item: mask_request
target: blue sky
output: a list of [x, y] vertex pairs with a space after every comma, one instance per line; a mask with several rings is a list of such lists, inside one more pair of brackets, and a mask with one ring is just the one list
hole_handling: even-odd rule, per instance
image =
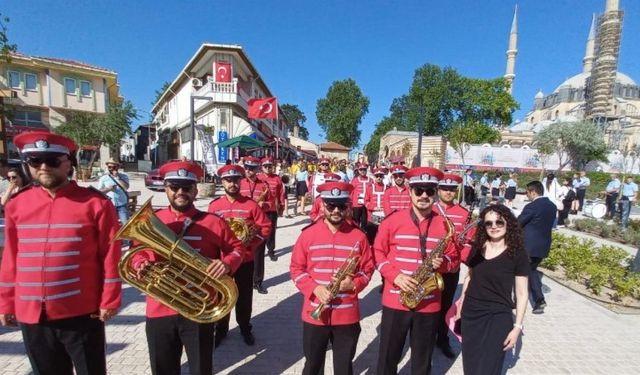
[[[0, 3], [0, 13], [10, 17], [9, 38], [25, 54], [73, 59], [109, 68], [118, 72], [122, 94], [139, 109], [149, 112], [155, 91], [165, 81], [171, 81], [203, 42], [238, 44], [242, 46], [280, 103], [297, 104], [306, 113], [311, 139], [319, 143], [324, 137], [315, 117], [316, 101], [324, 96], [333, 81], [352, 77], [370, 99], [369, 112], [363, 120], [361, 146], [367, 142], [376, 124], [387, 114], [392, 100], [408, 91], [415, 69], [426, 63], [453, 67], [463, 75], [480, 78], [494, 78], [504, 75], [509, 30], [516, 0], [478, 0], [336, 1], [332, 0], [244, 1], [59, 0], [55, 1], [5, 0]], [[519, 38], [514, 97], [522, 106], [513, 119], [521, 119], [531, 106], [538, 88], [548, 94], [565, 79], [580, 72], [592, 13], [604, 11], [605, 0], [520, 0], [519, 5]], [[620, 0], [625, 16], [619, 70], [640, 80], [640, 54], [636, 46], [640, 45], [640, 1]]]

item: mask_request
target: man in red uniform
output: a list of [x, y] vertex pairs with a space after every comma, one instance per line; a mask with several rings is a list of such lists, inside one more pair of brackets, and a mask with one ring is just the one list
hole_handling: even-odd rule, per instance
[[[303, 329], [303, 349], [305, 360], [303, 374], [323, 374], [327, 344], [331, 341], [333, 353], [334, 374], [353, 374], [352, 363], [356, 350], [357, 342], [361, 329], [358, 295], [369, 283], [373, 270], [373, 262], [369, 244], [364, 233], [356, 226], [345, 219], [349, 205], [350, 193], [353, 188], [350, 184], [343, 182], [327, 182], [319, 187], [323, 203], [323, 217], [303, 229], [294, 246], [290, 268], [290, 274], [296, 286], [304, 296], [302, 311]], [[333, 295], [329, 288], [334, 279], [336, 270], [340, 269], [351, 255], [359, 257], [356, 268], [352, 276], [345, 277], [337, 287]], [[310, 315], [323, 303], [324, 307], [317, 320]]]
[[[266, 213], [268, 218], [268, 213], [272, 206], [270, 205], [273, 198], [270, 192], [269, 185], [258, 177], [257, 173], [260, 168], [260, 160], [252, 156], [244, 157], [244, 164], [246, 173], [245, 178], [240, 181], [240, 194], [241, 194], [257, 202], [262, 211]], [[260, 294], [268, 294], [267, 289], [263, 287], [264, 271], [265, 245], [265, 241], [262, 241], [254, 252], [253, 284], [253, 288], [257, 290]], [[276, 230], [273, 226], [271, 230]]]
[[46, 132], [20, 133], [13, 141], [24, 155], [32, 177], [40, 185], [26, 188], [12, 198], [5, 207], [6, 227], [5, 247], [0, 272], [0, 323], [4, 326], [19, 323], [27, 353], [34, 373], [39, 374], [72, 375], [74, 366], [77, 374], [106, 374], [106, 368], [104, 323], [115, 315], [121, 303], [121, 283], [117, 267], [121, 254], [121, 241], [111, 241], [118, 229], [118, 219], [115, 208], [109, 199], [97, 190], [81, 187], [69, 179], [72, 173], [72, 161], [69, 157], [77, 150], [74, 142], [62, 136]]
[[367, 211], [364, 200], [366, 191], [373, 182], [373, 181], [367, 174], [368, 164], [363, 162], [364, 163], [358, 163], [357, 170], [357, 175], [351, 182], [354, 188], [352, 192], [351, 200], [354, 222], [363, 229], [366, 228], [367, 220]]
[[388, 187], [382, 182], [386, 173], [383, 168], [375, 168], [373, 172], [375, 179], [374, 183], [370, 184], [365, 193], [365, 206], [367, 210], [367, 214], [368, 222], [366, 228], [366, 232], [370, 243], [373, 243], [378, 229], [378, 224], [373, 222], [373, 217], [374, 213], [383, 213], [383, 206], [382, 204], [384, 193]]
[[314, 175], [310, 176], [308, 182], [307, 186], [309, 187], [309, 191], [312, 201], [320, 194], [317, 190], [318, 187], [326, 181], [324, 175], [330, 171], [329, 166], [330, 168], [330, 160], [324, 157], [319, 159], [318, 166], [318, 171]]
[[[233, 218], [238, 219], [245, 222], [250, 232], [244, 239], [244, 255], [243, 262], [234, 274], [234, 279], [238, 287], [239, 296], [235, 308], [237, 322], [246, 345], [254, 345], [255, 341], [250, 322], [252, 309], [254, 258], [256, 250], [268, 235], [271, 229], [271, 223], [257, 203], [241, 194], [239, 186], [240, 180], [244, 174], [243, 168], [236, 165], [225, 165], [218, 170], [217, 175], [221, 177], [225, 195], [216, 199], [209, 204], [208, 211], [222, 217], [228, 222]], [[219, 345], [228, 333], [230, 315], [217, 322], [216, 328], [215, 347]], [[236, 237], [240, 234], [235, 232]]]
[[[316, 221], [316, 219], [324, 217], [323, 212], [323, 201], [321, 196], [318, 196], [314, 201], [309, 215], [312, 221]], [[328, 172], [324, 174], [325, 182], [335, 182], [340, 181], [343, 179], [339, 174]]]
[[405, 183], [405, 174], [408, 169], [401, 165], [397, 165], [391, 168], [391, 172], [394, 179], [394, 185], [386, 190], [383, 197], [383, 210], [385, 217], [389, 215], [394, 211], [410, 207], [411, 203], [409, 189]]
[[[284, 186], [281, 177], [274, 173], [273, 159], [270, 157], [266, 157], [262, 159], [262, 166], [263, 172], [261, 180], [268, 185], [270, 192], [270, 199], [265, 210], [267, 216], [270, 220], [272, 224], [271, 232], [266, 242], [267, 251], [271, 261], [277, 261], [277, 257], [275, 254], [275, 241], [278, 216], [282, 216], [287, 203], [285, 197]], [[259, 279], [260, 292], [262, 280], [260, 277]], [[254, 282], [256, 282], [256, 278], [254, 276]]]
[[[159, 219], [202, 255], [212, 260], [206, 271], [212, 279], [231, 274], [240, 266], [245, 251], [243, 245], [235, 236], [224, 220], [215, 215], [196, 209], [193, 203], [198, 193], [197, 183], [202, 177], [204, 173], [201, 167], [191, 162], [176, 161], [164, 164], [159, 171], [164, 180], [165, 190], [170, 206], [155, 213]], [[192, 321], [180, 315], [175, 310], [147, 295], [146, 322], [146, 330], [152, 375], [178, 375], [181, 371], [181, 355], [184, 346], [191, 374], [206, 375], [213, 373], [214, 323], [205, 324]], [[131, 262], [131, 266], [142, 276], [148, 266], [156, 262], [165, 260], [152, 251], [145, 251], [136, 253]]]
[[[396, 374], [407, 334], [410, 333], [411, 359], [411, 374], [429, 374], [431, 369], [431, 360], [436, 337], [441, 297], [438, 288], [427, 296], [412, 310], [403, 305], [400, 298], [401, 291], [414, 292], [418, 286], [418, 282], [411, 276], [430, 257], [432, 252], [447, 234], [447, 225], [445, 219], [434, 205], [436, 197], [438, 181], [442, 178], [442, 172], [434, 168], [426, 167], [417, 167], [409, 170], [406, 175], [411, 186], [411, 208], [396, 211], [381, 223], [374, 245], [374, 256], [378, 270], [385, 280], [382, 302], [383, 306], [378, 367], [378, 374]], [[439, 272], [451, 272], [457, 269], [459, 265], [458, 251], [451, 240], [441, 256], [436, 256], [431, 260], [433, 268]]]
[[[449, 219], [453, 222], [457, 234], [462, 233], [468, 221], [470, 214], [468, 210], [455, 202], [459, 187], [463, 181], [462, 177], [454, 174], [444, 174], [438, 185], [438, 195], [440, 203]], [[441, 314], [438, 326], [437, 341], [437, 345], [445, 356], [449, 358], [454, 358], [455, 354], [450, 346], [448, 336], [448, 325], [445, 320], [445, 315], [452, 303], [457, 287], [459, 279], [459, 268], [451, 272], [442, 274], [444, 285], [444, 290], [442, 291]], [[470, 244], [464, 244], [466, 247]]]

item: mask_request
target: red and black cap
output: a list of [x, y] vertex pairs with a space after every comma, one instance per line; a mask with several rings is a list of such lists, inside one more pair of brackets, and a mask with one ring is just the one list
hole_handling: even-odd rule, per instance
[[395, 175], [396, 174], [401, 174], [405, 175], [408, 170], [408, 168], [402, 165], [396, 165], [391, 168], [391, 173]]
[[159, 172], [161, 177], [166, 181], [185, 184], [188, 183], [198, 183], [204, 175], [204, 171], [198, 164], [187, 161], [175, 161], [166, 163], [160, 167]]
[[437, 185], [442, 178], [443, 174], [440, 170], [430, 167], [414, 167], [407, 171], [405, 176], [408, 180], [410, 185], [426, 184], [430, 184]]
[[326, 182], [318, 186], [318, 191], [322, 199], [326, 201], [349, 201], [351, 192], [354, 188], [353, 185], [345, 182], [337, 181], [339, 182]]
[[261, 165], [260, 161], [258, 158], [251, 156], [246, 156], [248, 157], [244, 157], [244, 166], [247, 167], [257, 167]]
[[33, 132], [24, 132], [14, 137], [14, 143], [22, 153], [27, 155], [38, 154], [64, 154], [69, 155], [78, 149], [74, 141], [64, 136], [44, 131], [35, 131]]
[[244, 177], [245, 173], [244, 169], [241, 166], [237, 165], [226, 165], [218, 169], [217, 174], [219, 177], [224, 178], [239, 178]]
[[339, 175], [335, 173], [329, 172], [325, 173], [324, 172], [324, 176], [325, 182], [335, 182], [343, 180], [341, 179], [343, 178]]
[[462, 184], [463, 180], [462, 177], [455, 174], [444, 174], [440, 180], [438, 185], [441, 186], [457, 187]]

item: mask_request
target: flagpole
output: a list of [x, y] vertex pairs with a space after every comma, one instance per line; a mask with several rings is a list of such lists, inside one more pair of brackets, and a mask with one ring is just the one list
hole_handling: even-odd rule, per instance
[[[274, 131], [274, 135], [277, 128], [279, 131], [279, 107], [276, 98], [276, 125]], [[279, 137], [274, 137], [274, 139], [276, 142], [276, 155], [275, 159], [278, 159], [279, 149]]]

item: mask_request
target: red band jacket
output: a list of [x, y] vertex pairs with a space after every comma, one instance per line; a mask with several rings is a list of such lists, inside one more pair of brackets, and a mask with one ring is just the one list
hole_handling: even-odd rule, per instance
[[317, 218], [322, 216], [323, 214], [323, 209], [322, 207], [323, 203], [322, 199], [319, 195], [314, 201], [311, 209], [309, 213], [309, 217], [311, 218], [311, 221], [316, 221]]
[[372, 183], [365, 192], [365, 205], [367, 209], [368, 219], [371, 223], [372, 219], [372, 215], [374, 211], [384, 212], [383, 207], [383, 200], [384, 194], [387, 189], [387, 186], [383, 184]]
[[[302, 320], [308, 323], [316, 325], [343, 325], [352, 324], [360, 321], [360, 315], [358, 299], [358, 293], [364, 289], [370, 281], [374, 266], [369, 243], [364, 232], [352, 224], [345, 221], [336, 233], [332, 233], [325, 221], [320, 219], [305, 228], [297, 239], [293, 250], [290, 268], [290, 274], [296, 286], [304, 296], [304, 301], [302, 309]], [[351, 251], [358, 242], [357, 253], [360, 257], [357, 269], [353, 277], [355, 291], [347, 293], [341, 292], [328, 304], [318, 320], [312, 319], [310, 315], [320, 304], [313, 292], [318, 285], [328, 285], [336, 272], [343, 264], [348, 257]]]
[[263, 210], [266, 212], [277, 212], [278, 214], [282, 212], [286, 206], [286, 201], [285, 197], [284, 188], [281, 177], [275, 174], [268, 175], [266, 174], [261, 174], [260, 177], [261, 181], [268, 185], [270, 192], [268, 201], [263, 206]]
[[358, 176], [354, 177], [351, 183], [354, 188], [351, 193], [351, 203], [353, 208], [363, 207], [365, 204], [365, 194], [369, 187], [374, 181], [368, 176], [364, 177]]
[[[468, 210], [458, 204], [454, 204], [448, 205], [442, 204], [442, 208], [443, 207], [447, 216], [454, 224], [456, 230], [456, 234], [455, 239], [458, 240], [458, 234], [462, 233], [467, 223], [468, 218], [470, 214]], [[458, 246], [461, 252], [461, 254], [469, 252], [471, 247], [470, 244], [470, 233], [468, 232], [465, 236], [465, 238], [461, 245], [462, 247]], [[462, 259], [462, 255], [460, 258]]]
[[264, 182], [256, 177], [255, 181], [245, 178], [241, 179], [239, 186], [240, 194], [251, 199], [257, 203], [260, 196], [267, 190], [265, 197], [262, 201], [263, 203], [258, 205], [262, 210], [266, 212], [269, 208], [269, 202], [273, 199], [269, 190], [269, 186]]
[[[183, 236], [183, 240], [202, 255], [210, 259], [220, 259], [231, 268], [231, 273], [235, 272], [242, 262], [244, 251], [243, 245], [235, 236], [224, 220], [215, 215], [208, 213], [203, 213], [194, 207], [185, 213], [175, 212], [169, 208], [165, 208], [156, 212], [159, 219], [177, 234], [181, 232], [187, 218], [194, 220]], [[146, 316], [152, 318], [177, 315], [176, 311], [147, 295]], [[152, 263], [164, 259], [152, 251], [140, 251], [131, 259], [131, 264], [135, 270], [145, 260]], [[200, 212], [201, 218], [193, 218]]]
[[316, 173], [310, 176], [309, 177], [307, 183], [308, 188], [311, 198], [314, 199], [319, 196], [319, 192], [317, 190], [318, 186], [319, 186], [325, 182], [324, 172], [316, 172]]
[[405, 185], [403, 188], [399, 188], [398, 186], [388, 187], [383, 196], [383, 209], [385, 216], [387, 216], [394, 211], [403, 209], [407, 208], [411, 206], [411, 200], [408, 186]]
[[57, 190], [53, 198], [41, 187], [27, 188], [11, 199], [5, 209], [6, 238], [0, 273], [0, 314], [15, 314], [19, 322], [31, 324], [38, 323], [44, 306], [47, 318], [53, 320], [73, 317], [95, 313], [102, 309], [118, 309], [121, 303], [121, 282], [117, 268], [121, 253], [121, 241], [111, 241], [118, 229], [118, 221], [115, 208], [108, 198], [96, 190], [79, 186], [73, 181]]
[[[395, 278], [401, 273], [411, 276], [422, 263], [422, 257], [420, 249], [420, 234], [427, 234], [426, 249], [427, 258], [430, 253], [447, 234], [447, 228], [444, 218], [434, 211], [430, 225], [428, 219], [423, 219], [420, 223], [420, 232], [411, 217], [410, 212], [413, 208], [409, 208], [394, 213], [383, 220], [379, 227], [374, 246], [374, 255], [377, 268], [385, 280], [382, 302], [384, 306], [394, 309], [408, 311], [409, 309], [400, 303], [400, 288], [394, 284]], [[438, 271], [442, 273], [456, 271], [459, 266], [459, 251], [453, 241], [449, 241], [443, 256], [443, 263]], [[436, 290], [428, 296], [416, 307], [415, 311], [422, 313], [434, 313], [440, 310], [441, 291]]]
[[211, 201], [208, 208], [208, 212], [213, 213], [218, 216], [225, 219], [232, 218], [243, 218], [249, 228], [254, 228], [256, 234], [249, 242], [244, 245], [245, 251], [243, 262], [245, 263], [254, 261], [254, 254], [257, 247], [269, 236], [272, 224], [271, 222], [256, 202], [242, 195], [238, 194], [235, 200], [231, 201], [226, 195], [218, 198]]

